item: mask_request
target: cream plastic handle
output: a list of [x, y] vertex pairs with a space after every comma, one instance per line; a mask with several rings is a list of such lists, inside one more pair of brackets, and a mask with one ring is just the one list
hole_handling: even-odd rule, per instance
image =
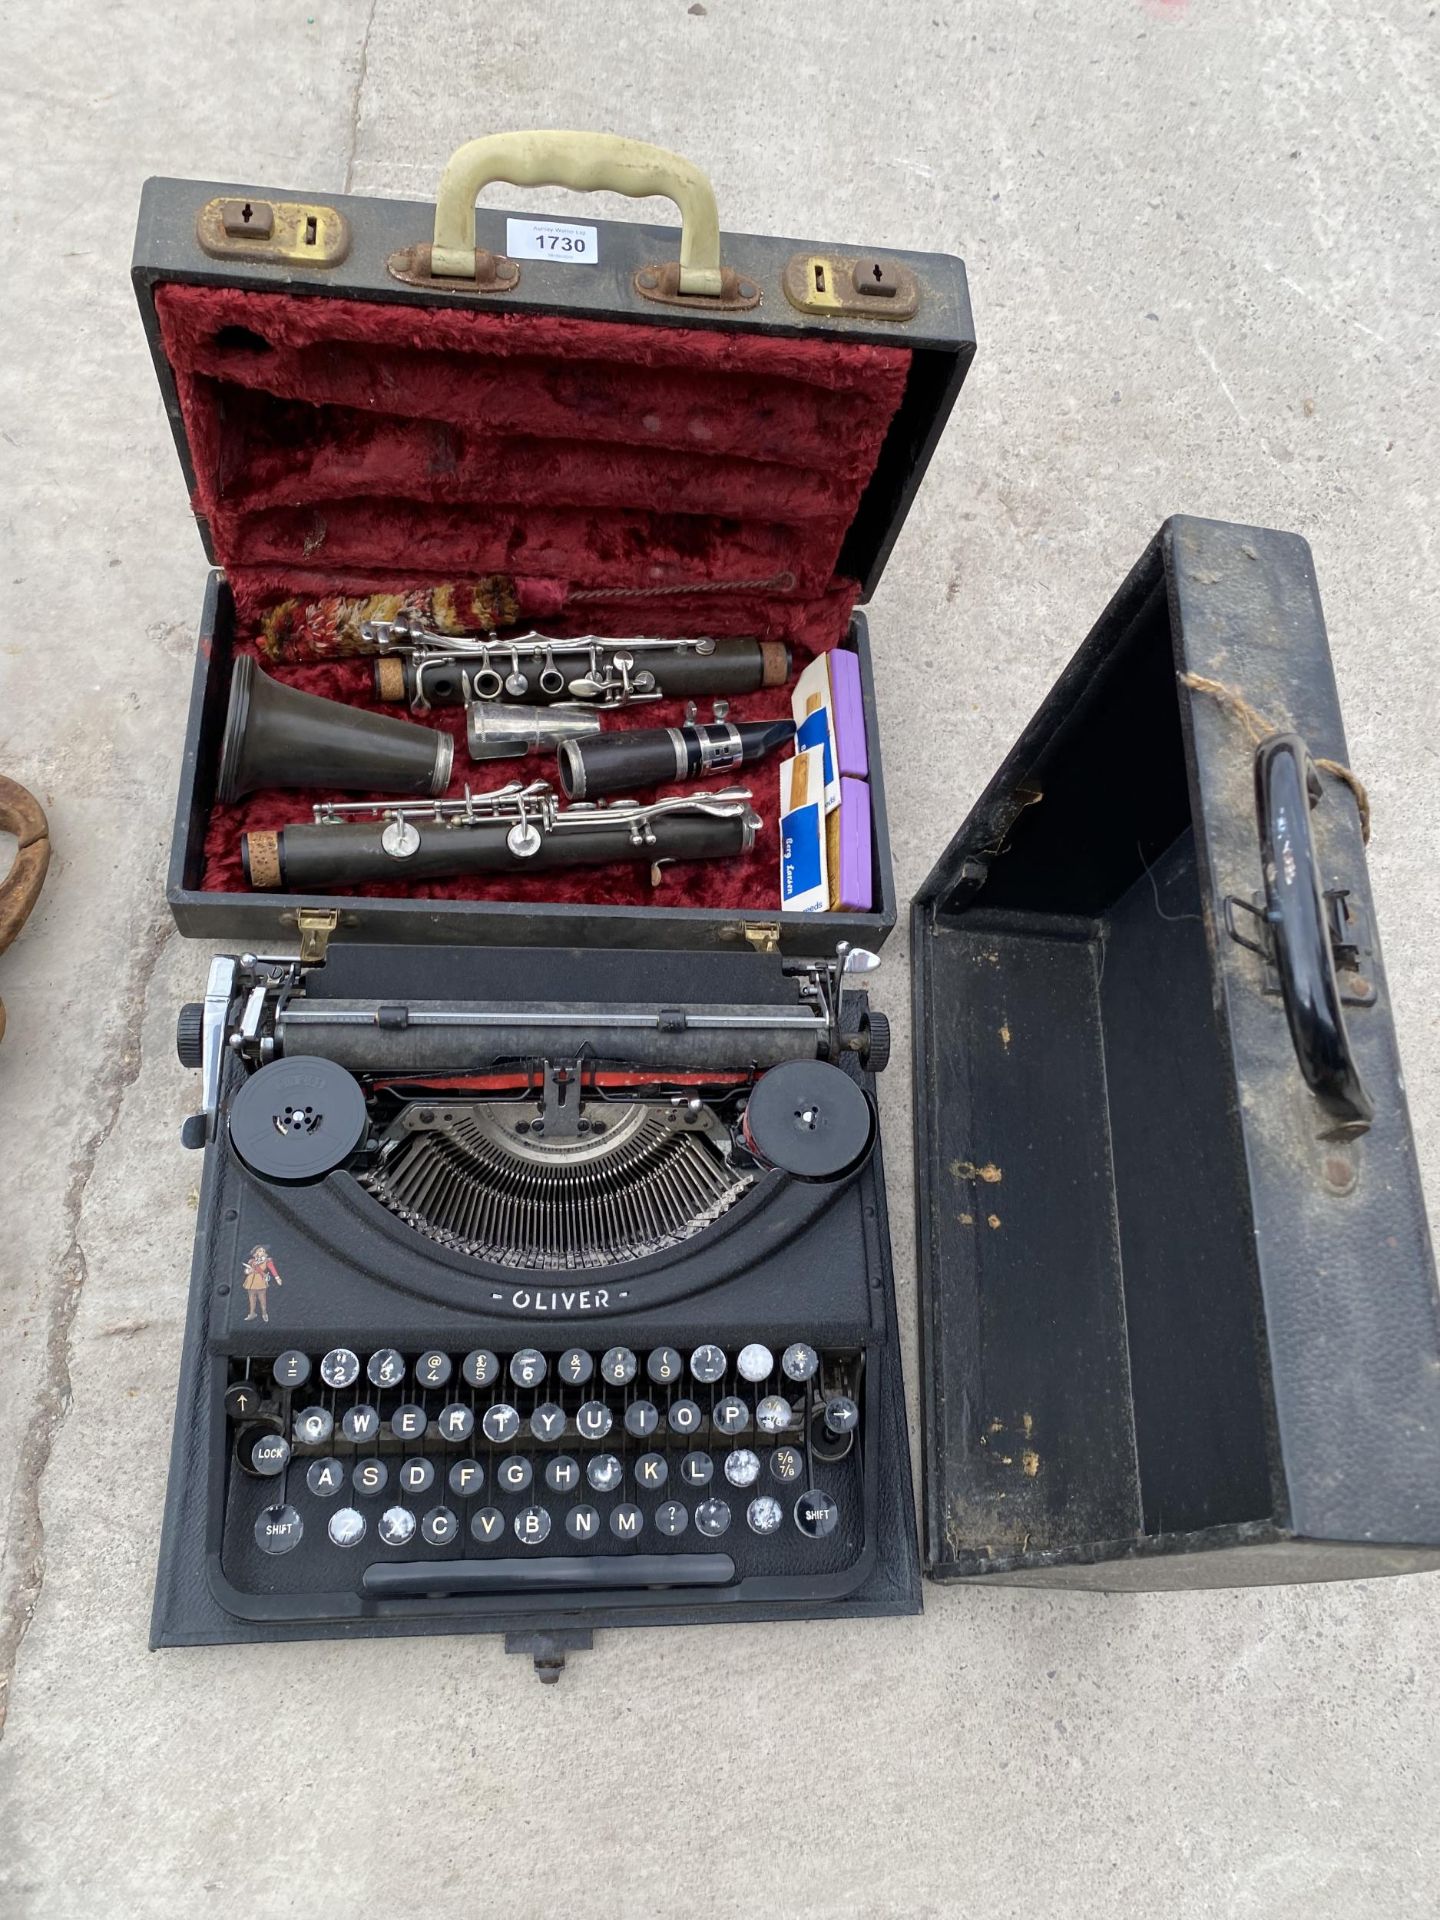
[[476, 270], [475, 202], [480, 191], [495, 180], [521, 186], [563, 186], [580, 192], [606, 190], [632, 197], [663, 196], [677, 204], [682, 222], [679, 285], [680, 292], [718, 296], [722, 291], [719, 250], [718, 212], [713, 189], [705, 173], [681, 156], [643, 142], [591, 131], [538, 130], [485, 136], [459, 147], [446, 165], [437, 195], [431, 274], [438, 277], [472, 278]]

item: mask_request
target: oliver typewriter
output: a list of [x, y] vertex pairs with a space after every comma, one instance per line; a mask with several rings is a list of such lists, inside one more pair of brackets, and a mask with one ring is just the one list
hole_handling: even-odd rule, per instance
[[180, 1057], [203, 1073], [203, 1107], [187, 1134], [207, 1151], [192, 1305], [155, 1626], [159, 1643], [333, 1633], [506, 1628], [553, 1661], [553, 1635], [598, 1623], [890, 1612], [918, 1606], [918, 1572], [873, 1088], [889, 1042], [857, 979], [875, 960], [843, 946], [829, 964], [758, 954], [647, 956], [640, 986], [633, 954], [591, 954], [583, 968], [594, 1002], [573, 1003], [574, 957], [507, 950], [331, 949], [324, 963], [225, 957], [213, 961], [206, 1000], [181, 1011]]

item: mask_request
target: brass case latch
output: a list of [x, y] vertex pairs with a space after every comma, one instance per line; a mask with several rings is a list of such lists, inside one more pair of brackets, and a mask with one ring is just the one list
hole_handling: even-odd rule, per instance
[[920, 284], [913, 270], [897, 261], [873, 255], [855, 259], [800, 252], [788, 260], [782, 285], [788, 302], [799, 311], [819, 316], [902, 322], [914, 318], [920, 303]]
[[350, 251], [351, 235], [348, 220], [335, 208], [318, 204], [273, 201], [254, 197], [230, 196], [209, 200], [199, 211], [196, 222], [197, 243], [212, 257], [330, 269], [344, 261]]

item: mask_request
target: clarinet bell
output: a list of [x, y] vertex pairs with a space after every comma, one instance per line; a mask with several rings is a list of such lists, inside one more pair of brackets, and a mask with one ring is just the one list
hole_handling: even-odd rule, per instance
[[268, 677], [247, 654], [235, 659], [217, 786], [217, 799], [225, 806], [260, 788], [312, 788], [432, 796], [443, 794], [450, 780], [454, 746], [451, 736], [392, 716], [368, 712], [284, 685]]

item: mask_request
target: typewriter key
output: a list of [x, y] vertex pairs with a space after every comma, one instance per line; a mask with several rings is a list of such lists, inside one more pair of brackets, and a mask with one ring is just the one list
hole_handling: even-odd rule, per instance
[[724, 1464], [725, 1478], [735, 1487], [742, 1488], [752, 1486], [759, 1477], [760, 1463], [757, 1453], [749, 1449], [736, 1449], [727, 1454]]
[[531, 1485], [533, 1478], [533, 1468], [529, 1459], [523, 1456], [508, 1456], [495, 1471], [496, 1483], [507, 1492], [518, 1493], [526, 1491]]
[[560, 1455], [548, 1460], [545, 1470], [545, 1482], [552, 1491], [569, 1493], [579, 1485], [580, 1471], [578, 1463], [569, 1455]]
[[609, 1522], [611, 1532], [618, 1539], [627, 1540], [636, 1538], [643, 1531], [644, 1519], [642, 1510], [632, 1503], [621, 1503], [611, 1511]]
[[434, 1481], [435, 1469], [431, 1462], [422, 1458], [415, 1458], [404, 1461], [400, 1468], [398, 1477], [401, 1488], [408, 1493], [418, 1493], [427, 1491]]
[[636, 1375], [638, 1364], [635, 1354], [626, 1347], [613, 1347], [604, 1354], [601, 1363], [602, 1377], [610, 1384], [618, 1386], [627, 1385]]
[[356, 1443], [372, 1440], [379, 1432], [380, 1418], [377, 1408], [364, 1403], [358, 1403], [346, 1410], [342, 1416], [341, 1429], [345, 1438]]
[[543, 1543], [551, 1531], [551, 1516], [545, 1508], [531, 1505], [517, 1514], [514, 1521], [514, 1530], [516, 1537], [522, 1544], [533, 1546]]
[[402, 1355], [395, 1348], [385, 1348], [371, 1355], [366, 1366], [366, 1375], [372, 1384], [387, 1387], [396, 1385], [404, 1378], [405, 1368]]
[[656, 1508], [655, 1523], [661, 1534], [667, 1537], [677, 1537], [684, 1533], [688, 1525], [689, 1516], [686, 1507], [678, 1502], [668, 1501]]
[[722, 1349], [712, 1344], [703, 1344], [692, 1353], [690, 1363], [692, 1375], [703, 1384], [714, 1384], [722, 1378], [727, 1368], [727, 1359]]
[[303, 1520], [294, 1505], [284, 1504], [265, 1509], [256, 1519], [254, 1531], [257, 1544], [263, 1552], [272, 1555], [283, 1555], [298, 1545], [303, 1534]]
[[416, 1530], [416, 1521], [413, 1512], [397, 1504], [385, 1510], [378, 1523], [378, 1530], [381, 1540], [388, 1546], [402, 1546], [408, 1543]]
[[539, 1404], [531, 1413], [529, 1425], [536, 1438], [547, 1441], [557, 1440], [564, 1432], [566, 1416], [562, 1408], [555, 1403], [548, 1402]]
[[599, 1514], [592, 1505], [580, 1505], [570, 1510], [565, 1517], [565, 1529], [572, 1539], [583, 1541], [594, 1537], [599, 1528]]
[[486, 1507], [477, 1511], [471, 1518], [470, 1529], [472, 1537], [479, 1545], [493, 1545], [498, 1543], [504, 1532], [504, 1517], [498, 1510], [492, 1507]]
[[286, 1350], [279, 1355], [273, 1363], [272, 1372], [276, 1385], [284, 1389], [294, 1389], [304, 1384], [310, 1375], [310, 1361], [304, 1353], [297, 1350]]
[[587, 1383], [593, 1375], [593, 1360], [587, 1352], [577, 1349], [567, 1349], [558, 1362], [558, 1372], [567, 1383], [574, 1385], [581, 1385]]
[[586, 1401], [576, 1412], [576, 1427], [581, 1436], [587, 1439], [596, 1440], [603, 1438], [610, 1432], [613, 1424], [613, 1415], [609, 1406], [600, 1401]]
[[427, 1418], [423, 1408], [414, 1404], [403, 1404], [392, 1413], [390, 1424], [393, 1435], [402, 1441], [416, 1439], [422, 1436], [426, 1430]]
[[795, 1505], [794, 1516], [797, 1527], [810, 1538], [825, 1537], [835, 1530], [839, 1517], [838, 1505], [829, 1495], [811, 1488], [800, 1495]]
[[472, 1458], [457, 1460], [451, 1465], [447, 1477], [447, 1484], [451, 1492], [459, 1498], [468, 1498], [480, 1491], [484, 1484], [485, 1474], [483, 1466]]
[[785, 1430], [792, 1423], [792, 1412], [790, 1404], [783, 1395], [770, 1395], [761, 1399], [756, 1408], [756, 1424], [760, 1431], [768, 1433], [777, 1433]]
[[782, 1523], [783, 1515], [779, 1502], [770, 1495], [762, 1495], [751, 1501], [747, 1510], [747, 1522], [753, 1532], [760, 1535], [768, 1535], [777, 1531]]
[[803, 1383], [813, 1378], [819, 1368], [819, 1356], [815, 1349], [806, 1343], [798, 1342], [787, 1347], [781, 1361], [782, 1370], [789, 1379]]
[[718, 1498], [708, 1498], [700, 1503], [695, 1510], [695, 1522], [698, 1530], [707, 1537], [714, 1538], [721, 1536], [728, 1530], [731, 1522], [731, 1511], [727, 1502]]
[[338, 1493], [343, 1482], [344, 1471], [341, 1461], [332, 1457], [311, 1461], [306, 1471], [306, 1484], [312, 1494], [321, 1498], [329, 1498]]
[[264, 1477], [272, 1477], [281, 1473], [287, 1465], [291, 1456], [290, 1444], [281, 1434], [270, 1432], [261, 1433], [250, 1445], [248, 1458], [251, 1471]]
[[838, 1437], [853, 1432], [858, 1425], [860, 1416], [858, 1407], [853, 1399], [841, 1394], [826, 1400], [824, 1422], [827, 1433]]
[[624, 1424], [627, 1432], [637, 1438], [646, 1438], [655, 1432], [659, 1425], [659, 1414], [653, 1403], [647, 1400], [635, 1400], [625, 1409]]
[[621, 1462], [615, 1455], [606, 1453], [594, 1456], [586, 1464], [586, 1477], [591, 1488], [600, 1492], [612, 1492], [621, 1484], [623, 1471]]
[[702, 1419], [701, 1411], [696, 1401], [686, 1398], [682, 1398], [672, 1403], [667, 1412], [667, 1422], [672, 1431], [681, 1435], [687, 1435], [697, 1431]]
[[417, 1383], [425, 1388], [441, 1388], [449, 1382], [452, 1372], [452, 1364], [447, 1353], [431, 1350], [420, 1355], [416, 1363], [415, 1371]]
[[261, 1396], [257, 1387], [246, 1380], [233, 1383], [227, 1388], [224, 1398], [225, 1409], [230, 1418], [237, 1421], [249, 1419], [258, 1409], [261, 1403]]
[[334, 1417], [328, 1409], [320, 1406], [312, 1406], [304, 1409], [295, 1417], [293, 1432], [296, 1442], [307, 1445], [322, 1445], [331, 1438], [334, 1430]]
[[427, 1513], [421, 1521], [421, 1533], [426, 1542], [435, 1546], [448, 1545], [458, 1534], [458, 1520], [453, 1512], [445, 1508], [436, 1508]]
[[709, 1455], [701, 1452], [691, 1452], [685, 1456], [680, 1469], [681, 1478], [691, 1487], [703, 1487], [709, 1485], [713, 1477], [714, 1467], [713, 1462]]
[[467, 1384], [476, 1388], [488, 1387], [499, 1377], [500, 1365], [497, 1355], [487, 1350], [475, 1350], [467, 1355], [462, 1363], [462, 1375]]
[[365, 1536], [367, 1525], [364, 1515], [354, 1507], [344, 1507], [336, 1510], [330, 1517], [327, 1530], [330, 1541], [338, 1547], [347, 1548], [357, 1545]]
[[716, 1403], [712, 1416], [713, 1424], [720, 1433], [734, 1435], [745, 1431], [750, 1423], [750, 1411], [745, 1402], [735, 1396], [726, 1396]]
[[679, 1378], [683, 1368], [681, 1357], [673, 1347], [663, 1347], [652, 1352], [647, 1359], [647, 1374], [651, 1381], [658, 1385], [668, 1385]]
[[668, 1463], [663, 1453], [649, 1452], [636, 1459], [634, 1470], [635, 1481], [642, 1487], [655, 1490], [663, 1486], [668, 1477]]
[[486, 1410], [482, 1418], [482, 1429], [485, 1437], [495, 1444], [507, 1444], [516, 1437], [520, 1428], [520, 1417], [515, 1408], [507, 1403], [497, 1403]]
[[799, 1478], [803, 1465], [803, 1456], [795, 1447], [786, 1445], [775, 1448], [771, 1454], [769, 1463], [771, 1475], [782, 1482], [793, 1482]]
[[762, 1075], [750, 1095], [744, 1119], [745, 1143], [767, 1164], [802, 1180], [837, 1180], [858, 1169], [872, 1149], [876, 1121], [870, 1101], [857, 1083], [841, 1067], [820, 1060], [781, 1063]]
[[388, 1483], [389, 1471], [385, 1462], [375, 1458], [360, 1461], [353, 1470], [352, 1483], [356, 1491], [362, 1496], [373, 1497], [381, 1493]]
[[326, 1353], [320, 1364], [320, 1373], [324, 1382], [332, 1388], [343, 1389], [352, 1386], [358, 1378], [360, 1369], [359, 1357], [350, 1349], [338, 1348]]
[[367, 1126], [366, 1100], [358, 1083], [345, 1069], [316, 1055], [270, 1062], [249, 1077], [230, 1104], [229, 1136], [239, 1158], [259, 1177], [285, 1184], [317, 1180], [344, 1164], [364, 1138]]
[[461, 1403], [450, 1403], [445, 1406], [436, 1417], [436, 1424], [441, 1435], [446, 1441], [457, 1442], [467, 1440], [474, 1431], [475, 1419], [473, 1409]]
[[749, 1343], [741, 1349], [737, 1362], [737, 1369], [743, 1378], [749, 1382], [757, 1384], [768, 1379], [774, 1368], [774, 1358], [771, 1350], [762, 1343]]
[[518, 1385], [528, 1388], [537, 1385], [546, 1376], [547, 1364], [544, 1355], [537, 1350], [526, 1348], [518, 1351], [511, 1359], [509, 1369], [511, 1379]]

